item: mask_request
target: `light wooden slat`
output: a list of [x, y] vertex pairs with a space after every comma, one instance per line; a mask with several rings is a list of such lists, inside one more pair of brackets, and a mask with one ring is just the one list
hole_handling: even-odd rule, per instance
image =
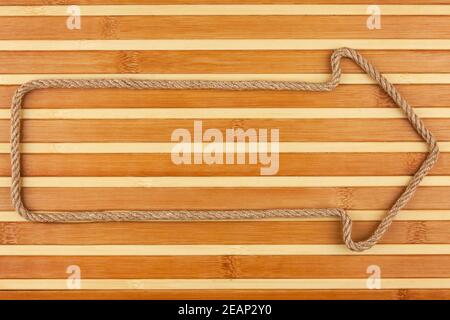
[[[367, 5], [291, 5], [124, 5], [120, 6], [110, 5], [101, 5], [79, 6], [83, 16], [137, 16], [148, 15], [153, 16], [200, 15], [205, 15], [209, 16], [214, 15], [220, 16], [233, 15], [334, 15], [367, 15]], [[383, 15], [450, 15], [450, 6], [446, 5], [380, 5], [379, 7]], [[0, 6], [0, 16], [68, 16], [67, 6], [59, 5], [51, 6]]]
[[[298, 39], [279, 39], [263, 40], [249, 39], [241, 40], [237, 39], [229, 40], [224, 39], [178, 40], [65, 40], [54, 41], [50, 40], [0, 40], [0, 51], [70, 51], [74, 50], [83, 51], [138, 50], [333, 50], [340, 47], [350, 47], [355, 49], [376, 50], [450, 50], [450, 40], [436, 39], [421, 39], [416, 39]], [[64, 20], [61, 24], [65, 25]]]
[[[159, 5], [190, 4], [211, 4], [211, 0], [77, 0], [77, 4], [84, 5], [133, 5], [140, 4]], [[335, 4], [335, 0], [254, 0], [214, 0], [214, 4], [290, 4]], [[4, 0], [1, 5], [49, 5], [48, 0]], [[450, 3], [449, 0], [407, 0], [406, 4], [446, 4]], [[378, 0], [377, 4], [381, 5], [396, 4], [405, 4], [405, 0]], [[367, 4], [368, 0], [341, 0], [340, 3], [345, 4]], [[57, 1], [55, 4], [59, 4]]]
[[[30, 188], [54, 188], [58, 187], [73, 188], [106, 188], [110, 187], [131, 188], [135, 188], [139, 187], [146, 188], [200, 188], [204, 187], [219, 188], [246, 187], [252, 188], [263, 187], [274, 188], [289, 187], [306, 188], [329, 187], [389, 187], [404, 186], [411, 180], [411, 176], [375, 176], [353, 177], [319, 177], [297, 176], [282, 177], [278, 176], [242, 177], [170, 177], [165, 177], [26, 177], [22, 178], [22, 186]], [[426, 176], [421, 183], [422, 186], [436, 187], [437, 186], [450, 186], [450, 176]], [[10, 177], [0, 177], [0, 187], [10, 187]]]
[[[329, 60], [332, 50], [273, 50], [195, 51], [182, 50], [178, 51], [163, 51], [0, 51], [0, 73], [11, 74], [59, 74], [106, 73], [110, 74], [121, 73], [189, 73], [193, 74], [206, 73], [265, 73], [269, 72], [282, 73], [327, 73], [330, 69]], [[450, 51], [424, 50], [364, 50], [360, 52], [383, 73], [409, 73], [413, 72], [438, 73], [450, 73]], [[362, 73], [361, 68], [345, 58], [342, 62], [343, 70], [348, 73]]]
[[15, 212], [11, 211], [2, 211], [4, 212], [0, 212], [0, 221], [3, 222], [22, 222], [27, 221], [27, 220], [23, 218]]
[[222, 300], [251, 299], [270, 300], [340, 300], [372, 300], [376, 299], [385, 300], [389, 299], [394, 300], [425, 300], [444, 299], [448, 300], [450, 296], [450, 290], [442, 289], [401, 289], [379, 290], [352, 290], [348, 289], [332, 290], [250, 290], [245, 290], [42, 290], [32, 291], [28, 290], [14, 291], [9, 290], [5, 291], [0, 291], [0, 298], [8, 300], [21, 300], [40, 299], [57, 300], [64, 299], [93, 299], [97, 300], [106, 299], [116, 300], [159, 299], [176, 299], [181, 300], [185, 299]]
[[[247, 129], [253, 128], [257, 132], [262, 129], [274, 130], [279, 129], [279, 142], [393, 142], [422, 141], [406, 119], [357, 119], [297, 119], [235, 119], [208, 119], [202, 120], [203, 133], [209, 128], [215, 128], [221, 131], [225, 139], [227, 130], [241, 128], [245, 134]], [[193, 143], [194, 120], [135, 119], [123, 120], [68, 120], [24, 120], [23, 125], [23, 131], [22, 142], [137, 142], [149, 143], [154, 142], [170, 143], [173, 132], [178, 129], [185, 128], [192, 134], [191, 138]], [[448, 129], [450, 123], [450, 119], [425, 119], [425, 123], [439, 141], [450, 141], [450, 133]], [[10, 124], [8, 120], [0, 120], [0, 141], [8, 143], [10, 136]]]
[[[450, 210], [402, 210], [401, 215], [397, 216], [395, 221], [443, 221], [450, 220]], [[386, 215], [386, 211], [382, 210], [347, 210], [347, 212], [354, 221], [379, 221]], [[20, 216], [17, 212], [11, 211], [0, 211], [0, 222], [25, 222], [26, 220]], [[254, 220], [252, 221], [305, 221], [305, 219], [299, 218], [272, 218], [274, 219]], [[322, 218], [311, 218], [306, 221], [335, 221], [336, 219], [328, 217]], [[247, 221], [237, 219], [235, 221]]]
[[[368, 15], [356, 16], [301, 16], [249, 16], [107, 16], [83, 17], [82, 21], [83, 27], [75, 32], [67, 27], [67, 17], [0, 17], [0, 39], [7, 40], [106, 40], [167, 39], [322, 39], [339, 39], [343, 38], [360, 39], [437, 39], [441, 40], [450, 38], [450, 22], [447, 16], [395, 16], [383, 15], [382, 28], [377, 29], [375, 33], [367, 27]], [[398, 26], [409, 26], [402, 28]]]
[[[23, 109], [21, 113], [21, 119], [103, 119], [174, 119], [368, 119], [403, 119], [407, 117], [400, 109], [386, 108], [322, 108], [318, 109], [308, 108], [291, 108], [287, 109], [273, 108], [241, 108], [237, 109], [227, 108], [208, 109], [200, 108], [118, 108], [114, 109]], [[450, 118], [450, 107], [448, 108], [415, 108], [414, 110], [421, 118]], [[0, 110], [0, 119], [10, 119], [10, 110]]]
[[[232, 166], [203, 164], [203, 165], [181, 166], [173, 163], [170, 154], [22, 154], [22, 175], [27, 176], [260, 176], [260, 164], [249, 164]], [[411, 175], [415, 173], [425, 158], [426, 153], [373, 153], [280, 153], [279, 158], [280, 167], [277, 176], [386, 176]], [[441, 153], [438, 162], [432, 170], [429, 175], [448, 175], [450, 171], [450, 153]], [[0, 176], [10, 176], [10, 158], [8, 154], [0, 154]]]
[[[15, 85], [24, 83], [32, 80], [47, 79], [100, 79], [107, 78], [118, 79], [122, 78], [142, 80], [144, 79], [153, 80], [213, 80], [217, 81], [246, 80], [292, 81], [321, 82], [327, 81], [331, 78], [329, 74], [237, 74], [136, 74], [131, 74], [56, 74], [31, 74], [27, 75], [7, 74], [0, 75], [0, 85]], [[450, 84], [450, 74], [444, 73], [438, 73], [434, 74], [428, 73], [418, 73], [414, 74], [383, 74], [392, 84]], [[376, 82], [365, 74], [342, 74], [340, 84], [373, 84]]]
[[[339, 221], [310, 221], [306, 219], [300, 221], [231, 221], [185, 222], [117, 223], [59, 224], [5, 223], [1, 223], [2, 236], [0, 244], [9, 245], [132, 245], [247, 245], [273, 245], [306, 244], [311, 245], [342, 244], [341, 225]], [[379, 243], [383, 244], [450, 244], [449, 221], [395, 221], [387, 234]], [[378, 223], [377, 221], [356, 221], [354, 225], [353, 238], [358, 239], [365, 239], [370, 235]]]
[[[280, 152], [285, 153], [306, 153], [321, 153], [325, 152], [338, 153], [347, 152], [351, 153], [386, 152], [427, 152], [427, 144], [419, 142], [279, 142]], [[21, 143], [21, 152], [26, 153], [170, 153], [175, 144], [171, 143]], [[255, 144], [250, 147], [248, 143], [244, 145], [235, 142], [236, 149], [248, 151], [249, 149], [257, 146]], [[450, 142], [440, 142], [439, 147], [442, 152], [450, 152]], [[10, 153], [10, 145], [7, 143], [0, 143], [0, 153]], [[269, 142], [266, 146], [270, 149], [271, 146]], [[196, 144], [192, 144], [193, 151]], [[228, 146], [224, 145], [225, 149]]]
[[320, 255], [446, 255], [450, 254], [450, 245], [446, 244], [426, 245], [421, 244], [407, 245], [378, 245], [366, 251], [360, 252], [353, 252], [343, 245], [160, 245], [104, 245], [100, 246], [82, 245], [72, 245], [68, 246], [56, 245], [0, 245], [0, 255], [17, 256], [115, 256], [147, 256], [151, 255], [156, 256], [170, 256], [177, 255], [181, 256], [214, 255]]
[[[249, 256], [192, 256], [188, 258], [181, 256], [115, 256], [111, 257], [41, 256], [0, 256], [0, 279], [62, 279], [67, 277], [66, 269], [71, 265], [78, 265], [81, 271], [83, 279], [143, 279], [147, 278], [160, 279], [220, 279], [227, 278], [296, 279], [314, 278], [318, 279], [347, 278], [365, 278], [369, 276], [366, 271], [368, 266], [375, 265], [380, 267], [383, 278], [448, 278], [450, 273], [450, 256], [444, 255], [394, 256]], [[28, 267], [33, 264], [33, 268]]]
[[[446, 220], [450, 215], [450, 211], [444, 210], [402, 210], [400, 215], [396, 216], [396, 220], [401, 221], [425, 221], [442, 220]], [[380, 210], [376, 211], [358, 210], [347, 210], [347, 213], [351, 216], [353, 220], [359, 221], [374, 220], [381, 220], [385, 215], [387, 211]]]
[[[66, 89], [53, 89], [35, 90], [28, 94], [25, 103], [25, 108], [124, 108], [154, 108], [158, 107], [171, 108], [189, 107], [196, 108], [275, 108], [297, 108], [301, 107], [320, 108], [350, 108], [373, 107], [396, 107], [378, 85], [362, 85], [346, 85], [338, 86], [333, 92], [273, 91], [234, 91], [212, 90], [173, 90], [169, 92], [165, 90], [142, 90], [137, 91], [126, 89], [92, 89], [88, 90]], [[400, 85], [395, 85], [412, 107], [450, 107], [450, 95], [447, 94], [450, 89], [450, 85]], [[18, 86], [0, 86], [0, 108], [9, 108], [14, 91]]]
[[[367, 279], [258, 279], [209, 279], [205, 280], [169, 279], [135, 279], [131, 280], [117, 279], [81, 279], [81, 287], [85, 290], [128, 290], [126, 289], [145, 290], [153, 289], [160, 290], [195, 289], [199, 290], [214, 289], [258, 289], [260, 290], [269, 289], [367, 289]], [[66, 279], [59, 280], [51, 279], [18, 279], [12, 280], [0, 279], [0, 289], [5, 290], [70, 290]], [[380, 281], [383, 289], [397, 289], [401, 288], [412, 289], [446, 289], [450, 288], [450, 279], [445, 278], [435, 279], [388, 279], [384, 278]]]

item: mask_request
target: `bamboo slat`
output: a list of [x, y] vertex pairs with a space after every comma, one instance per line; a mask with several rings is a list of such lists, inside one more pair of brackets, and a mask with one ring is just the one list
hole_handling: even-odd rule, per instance
[[[116, 223], [68, 224], [52, 225], [20, 222], [14, 223], [0, 223], [0, 229], [2, 233], [1, 244], [20, 245], [77, 245], [81, 243], [85, 245], [163, 245], [167, 244], [188, 245], [222, 245], [226, 244], [235, 245], [260, 244], [269, 245], [312, 244], [318, 245], [329, 244], [338, 245], [342, 243], [339, 221], [308, 221], [308, 219], [299, 219], [299, 221], [258, 221], [208, 222], [163, 222], [141, 223]], [[381, 244], [450, 244], [450, 236], [448, 232], [450, 225], [450, 221], [395, 221], [388, 235], [382, 239]], [[378, 223], [374, 221], [356, 221], [354, 225], [354, 238], [359, 239], [365, 238]]]
[[[168, 279], [136, 279], [132, 280], [116, 279], [82, 279], [81, 286], [86, 290], [128, 290], [132, 289], [137, 290], [149, 289], [160, 290], [174, 290], [195, 289], [199, 290], [218, 289], [252, 289], [256, 290], [305, 289], [367, 289], [367, 279], [361, 279], [261, 279], [208, 279], [196, 280], [186, 279]], [[0, 289], [5, 290], [11, 289], [20, 290], [70, 290], [67, 285], [67, 280], [43, 279], [22, 279], [8, 280], [0, 279]], [[439, 278], [441, 279], [383, 279], [383, 287], [386, 289], [446, 289], [450, 288], [450, 279]]]
[[[0, 257], [0, 263], [3, 267], [0, 271], [0, 278], [19, 279], [61, 279], [67, 276], [66, 269], [71, 265], [77, 265], [82, 271], [83, 279], [156, 279], [225, 279], [229, 278], [242, 279], [309, 279], [346, 278], [351, 279], [367, 277], [367, 267], [371, 265], [378, 265], [382, 271], [383, 278], [448, 278], [450, 273], [450, 256], [445, 255], [393, 256], [254, 256], [237, 255], [239, 256], [193, 256], [188, 258], [176, 256], [117, 256], [111, 257], [69, 256], [18, 256]], [[31, 263], [34, 267], [28, 268]]]
[[[22, 172], [24, 176], [164, 176], [255, 176], [260, 175], [260, 165], [245, 164], [232, 166], [217, 165], [174, 165], [169, 154], [23, 154], [22, 159]], [[277, 176], [386, 176], [413, 175], [425, 157], [424, 153], [373, 153], [281, 153], [279, 157], [280, 166]], [[437, 164], [432, 170], [431, 175], [447, 175], [450, 171], [450, 153], [442, 153]], [[0, 154], [0, 176], [10, 176], [10, 159], [8, 154]], [[378, 165], [383, 162], [383, 166]]]
[[[59, 188], [24, 188], [24, 195], [25, 202], [31, 209], [42, 210], [110, 210], [181, 209], [252, 209], [279, 208], [281, 203], [283, 208], [313, 208], [338, 207], [355, 210], [387, 210], [398, 197], [402, 191], [403, 187], [349, 187], [317, 188], [201, 188]], [[421, 187], [413, 199], [405, 209], [424, 210], [448, 210], [450, 206], [449, 187]], [[9, 188], [0, 188], [0, 210], [11, 210], [10, 193]], [[173, 201], [176, 196], [177, 202]]]
[[378, 245], [371, 250], [360, 252], [351, 251], [343, 245], [320, 245], [314, 244], [312, 245], [0, 245], [0, 254], [10, 256], [126, 256], [171, 256], [175, 255], [188, 257], [192, 256], [207, 255], [241, 255], [245, 256], [252, 255], [285, 255], [289, 256], [294, 255], [316, 255], [321, 256], [325, 255], [350, 256], [405, 255], [450, 255], [450, 244], [398, 244], [400, 245], [388, 244]]
[[[58, 89], [36, 90], [27, 95], [25, 102], [25, 108], [125, 108], [178, 108], [182, 107], [203, 108], [296, 108], [304, 107], [311, 108], [341, 108], [390, 107], [395, 106], [388, 96], [377, 85], [341, 85], [331, 92], [283, 92], [249, 91], [233, 92], [209, 90], [174, 90], [169, 92], [165, 90], [152, 90], [136, 91], [124, 89], [95, 89], [87, 90], [88, 94], [80, 94], [83, 90], [69, 89]], [[397, 85], [398, 90], [413, 107], [450, 107], [450, 97], [447, 93], [450, 89], [450, 85], [437, 85], [423, 84], [421, 85]], [[17, 86], [0, 86], [0, 108], [9, 108], [13, 93]]]
[[[123, 143], [157, 143], [176, 144], [179, 140], [172, 141], [171, 136], [176, 129], [185, 129], [189, 131], [191, 136], [190, 140], [180, 141], [184, 143], [200, 143], [199, 139], [194, 142], [194, 121], [200, 119], [202, 128], [202, 134], [209, 128], [219, 129], [223, 136], [223, 143], [231, 142], [226, 140], [226, 129], [242, 129], [242, 133], [254, 132], [258, 133], [262, 129], [268, 129], [268, 141], [272, 143], [277, 142], [271, 140], [271, 130], [279, 129], [279, 143], [290, 143], [339, 142], [343, 143], [360, 142], [376, 142], [380, 143], [389, 142], [418, 142], [422, 140], [406, 119], [377, 119], [369, 118], [341, 119], [266, 119], [207, 119], [200, 118], [193, 119], [86, 119], [66, 119], [62, 120], [52, 119], [24, 120], [21, 141], [25, 143], [106, 143], [110, 142]], [[435, 135], [438, 140], [444, 144], [450, 141], [450, 118], [433, 119], [424, 119], [425, 124]], [[0, 120], [0, 143], [8, 143], [10, 138], [10, 120]], [[333, 117], [331, 112], [327, 117]], [[246, 132], [249, 128], [255, 130]], [[210, 143], [202, 142], [205, 146]], [[255, 144], [255, 140], [250, 140]]]
[[[66, 74], [89, 73], [160, 73], [165, 74], [178, 73], [266, 73], [271, 71], [279, 73], [325, 73], [330, 71], [328, 60], [332, 50], [263, 50], [193, 51], [178, 51], [69, 51], [65, 52], [57, 51], [0, 51], [0, 72], [8, 74], [41, 73], [62, 73]], [[420, 73], [450, 73], [450, 55], [448, 51], [430, 50], [364, 50], [360, 52], [371, 61], [383, 73]], [[343, 60], [343, 68], [346, 72], [357, 73], [363, 72], [350, 61]]]
[[[141, 50], [173, 50], [177, 51], [194, 50], [312, 50], [333, 50], [340, 47], [351, 47], [356, 49], [375, 50], [448, 50], [450, 46], [450, 41], [446, 39], [405, 39], [393, 37], [386, 39], [372, 39], [367, 35], [368, 39], [306, 39], [236, 39], [192, 39], [186, 40], [170, 39], [158, 40], [154, 39], [148, 40], [144, 39], [140, 40], [62, 40], [55, 41], [51, 40], [43, 40], [35, 33], [35, 38], [40, 40], [21, 40], [16, 37], [11, 40], [12, 34], [7, 34], [8, 40], [0, 40], [0, 50], [5, 51], [71, 51], [75, 50], [82, 51]], [[364, 25], [366, 20], [359, 21]], [[64, 24], [65, 20], [59, 21]]]
[[448, 299], [450, 296], [450, 290], [442, 289], [406, 289], [374, 290], [352, 290], [348, 289], [332, 290], [251, 290], [247, 289], [245, 290], [68, 290], [47, 290], [31, 291], [27, 290], [19, 291], [0, 291], [0, 298], [5, 299], [113, 299], [166, 299], [170, 300], [175, 299], [179, 299], [230, 300], [236, 299], [247, 300], [251, 299], [272, 300], [294, 300], [303, 299], [307, 300], [330, 299], [346, 300], [350, 299], [359, 300], [377, 299], [384, 300], [388, 299], [397, 300], [415, 300]]
[[[113, 39], [121, 40], [174, 39], [320, 39], [386, 39], [450, 39], [450, 22], [447, 16], [395, 16], [383, 15], [383, 27], [374, 32], [367, 27], [367, 15], [357, 16], [301, 16], [254, 16], [194, 16], [185, 15], [181, 16], [107, 16], [83, 17], [83, 27], [75, 32], [66, 27], [67, 17], [0, 17], [0, 40], [90, 40]], [[399, 25], [408, 27], [399, 28]]]
[[[367, 5], [299, 5], [294, 4], [286, 5], [267, 4], [251, 5], [224, 5], [216, 4], [214, 5], [123, 5], [119, 7], [110, 5], [101, 5], [79, 6], [83, 16], [139, 16], [143, 15], [156, 16], [178, 16], [191, 15], [200, 16], [257, 15], [277, 15], [367, 15]], [[450, 6], [442, 5], [427, 6], [425, 5], [380, 5], [379, 8], [384, 15], [416, 16], [425, 15], [450, 15]], [[67, 6], [59, 5], [54, 5], [50, 6], [0, 6], [0, 16], [67, 16]]]

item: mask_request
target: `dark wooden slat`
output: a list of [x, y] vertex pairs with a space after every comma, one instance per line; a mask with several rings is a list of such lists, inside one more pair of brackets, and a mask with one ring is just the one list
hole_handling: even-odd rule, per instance
[[131, 16], [83, 17], [83, 27], [75, 32], [67, 28], [66, 23], [67, 17], [0, 17], [0, 39], [9, 40], [70, 40], [81, 39], [85, 40], [108, 39], [280, 39], [362, 39], [450, 39], [450, 20], [445, 16], [383, 16], [382, 28], [375, 32], [367, 27], [367, 15], [355, 16], [325, 16], [169, 16]]
[[[174, 165], [169, 154], [22, 154], [22, 175], [27, 176], [245, 176], [260, 175], [261, 166], [248, 164], [242, 165]], [[284, 176], [379, 176], [410, 175], [415, 173], [426, 155], [421, 153], [285, 153], [281, 153], [279, 157], [280, 167], [277, 175]], [[430, 174], [435, 175], [450, 175], [450, 153], [441, 153], [438, 162]], [[10, 176], [10, 159], [9, 154], [0, 154], [0, 176]]]
[[[150, 90], [136, 91], [124, 89], [93, 89], [89, 90], [71, 89], [49, 89], [32, 91], [25, 99], [25, 107], [30, 108], [113, 108], [188, 107], [223, 108], [234, 107], [257, 108], [268, 107], [325, 107], [329, 108], [338, 107], [348, 108], [353, 107], [396, 107], [390, 99], [377, 85], [342, 85], [331, 92], [298, 92], [288, 91], [280, 92], [258, 91], [182, 90]], [[397, 85], [398, 90], [413, 107], [450, 107], [450, 85]], [[0, 86], [0, 108], [9, 108], [13, 94], [18, 86]]]
[[393, 289], [391, 290], [133, 290], [89, 290], [49, 291], [0, 291], [0, 298], [5, 299], [19, 299], [23, 300], [28, 299], [81, 299], [157, 299], [178, 300], [182, 299], [219, 300], [234, 300], [238, 299], [247, 300], [253, 300], [257, 299], [268, 300], [296, 300], [300, 299], [311, 300], [316, 300], [339, 299], [346, 300], [353, 299], [358, 300], [377, 299], [384, 300], [388, 299], [395, 300], [419, 300], [417, 299], [430, 300], [438, 299], [446, 300], [450, 298], [450, 290], [444, 289], [425, 290], [401, 289]]
[[[207, 119], [202, 121], [203, 132], [210, 128], [216, 128], [222, 131], [224, 137], [227, 129], [253, 129], [257, 131], [261, 129], [279, 129], [280, 142], [301, 142], [327, 141], [354, 142], [422, 141], [409, 122], [405, 119], [287, 119]], [[171, 142], [171, 136], [174, 131], [180, 128], [186, 128], [193, 136], [194, 128], [194, 119], [185, 120], [173, 119], [99, 120], [56, 120], [23, 120], [23, 134], [21, 138], [21, 142]], [[425, 119], [424, 122], [439, 141], [450, 141], [450, 119]], [[10, 136], [10, 120], [0, 120], [0, 142], [9, 142]]]
[[[163, 222], [141, 223], [101, 223], [79, 224], [58, 224], [6, 223], [0, 223], [1, 244], [42, 245], [52, 244], [69, 245], [83, 244], [84, 245], [108, 245], [175, 244], [179, 245], [186, 244], [288, 244], [342, 244], [341, 225], [339, 221], [318, 222], [305, 220], [300, 222], [296, 221], [284, 222], [257, 222], [251, 221], [239, 222]], [[396, 221], [380, 243], [389, 244], [433, 244], [450, 243], [450, 221]], [[353, 239], [365, 239], [373, 230], [379, 222], [371, 221], [358, 221], [354, 223]]]
[[[326, 73], [330, 72], [329, 58], [331, 54], [331, 50], [255, 50], [241, 51], [232, 50], [228, 51], [66, 51], [6, 51], [0, 52], [0, 72], [12, 74], [31, 74], [62, 73], [66, 74], [89, 73], [194, 73]], [[380, 72], [391, 73], [403, 73], [414, 72], [437, 73], [450, 72], [450, 51], [412, 50], [361, 50], [360, 52], [376, 66]], [[342, 65], [344, 72], [360, 73], [363, 71], [351, 61], [343, 60]]]
[[75, 265], [81, 269], [83, 279], [230, 279], [288, 279], [292, 278], [297, 279], [367, 278], [367, 266], [374, 265], [380, 266], [383, 278], [419, 278], [450, 277], [450, 256], [431, 256], [426, 256], [205, 256], [179, 257], [175, 256], [111, 257], [68, 257], [64, 256], [50, 257], [0, 257], [0, 278], [17, 279], [59, 279], [68, 277], [66, 271], [68, 266]]
[[[64, 210], [151, 209], [217, 209], [296, 208], [315, 208], [340, 207], [350, 209], [388, 209], [404, 189], [400, 187], [372, 187], [340, 188], [24, 188], [24, 200], [31, 209], [48, 210]], [[420, 187], [415, 196], [405, 209], [450, 209], [450, 187]], [[10, 202], [10, 188], [0, 188], [0, 210], [12, 210]]]

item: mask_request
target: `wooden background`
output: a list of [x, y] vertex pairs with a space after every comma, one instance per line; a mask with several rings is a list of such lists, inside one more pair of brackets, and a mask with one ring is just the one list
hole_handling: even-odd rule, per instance
[[[381, 30], [367, 29], [367, 0], [338, 0], [315, 0], [242, 1], [230, 0], [2, 0], [0, 8], [0, 292], [0, 298], [266, 298], [270, 299], [375, 298], [393, 299], [450, 298], [450, 0], [381, 0]], [[328, 76], [330, 50], [342, 46], [357, 48], [394, 83], [438, 138], [443, 152], [434, 171], [379, 245], [365, 253], [353, 254], [342, 245], [339, 222], [331, 219], [209, 222], [95, 223], [91, 224], [51, 225], [24, 222], [11, 209], [9, 193], [9, 103], [16, 86], [28, 79], [62, 77], [116, 77], [190, 79], [301, 79], [320, 82]], [[344, 84], [332, 93], [284, 92], [231, 92], [211, 91], [45, 90], [31, 93], [25, 101], [23, 148], [24, 197], [31, 209], [195, 209], [345, 207], [355, 219], [355, 238], [362, 239], [368, 235], [425, 157], [425, 146], [387, 96], [350, 62], [344, 62]], [[277, 177], [260, 177], [258, 165], [172, 165], [166, 146], [174, 128], [192, 128], [193, 119], [203, 119], [205, 128], [280, 128], [281, 143], [280, 170]], [[67, 30], [66, 4], [82, 4], [81, 30]], [[373, 264], [381, 268], [382, 290], [366, 289], [367, 268]], [[67, 290], [67, 268], [73, 264], [81, 268], [82, 290]]]

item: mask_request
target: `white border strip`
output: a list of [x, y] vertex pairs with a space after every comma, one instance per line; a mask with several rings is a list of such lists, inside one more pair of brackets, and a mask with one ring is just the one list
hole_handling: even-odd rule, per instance
[[[245, 16], [254, 15], [263, 15], [267, 16], [280, 15], [367, 15], [367, 5], [80, 5], [81, 16], [187, 16], [191, 15], [200, 16], [218, 16], [241, 15]], [[450, 15], [450, 5], [379, 5], [382, 15]], [[0, 16], [68, 16], [68, 6], [60, 5], [52, 6], [0, 6]]]
[[100, 51], [111, 50], [333, 50], [340, 47], [350, 47], [355, 49], [380, 50], [450, 50], [450, 39], [272, 39], [268, 40], [246, 39], [203, 39], [201, 40], [0, 40], [0, 51], [63, 51], [67, 50], [71, 51], [75, 50], [79, 51], [88, 50]]

